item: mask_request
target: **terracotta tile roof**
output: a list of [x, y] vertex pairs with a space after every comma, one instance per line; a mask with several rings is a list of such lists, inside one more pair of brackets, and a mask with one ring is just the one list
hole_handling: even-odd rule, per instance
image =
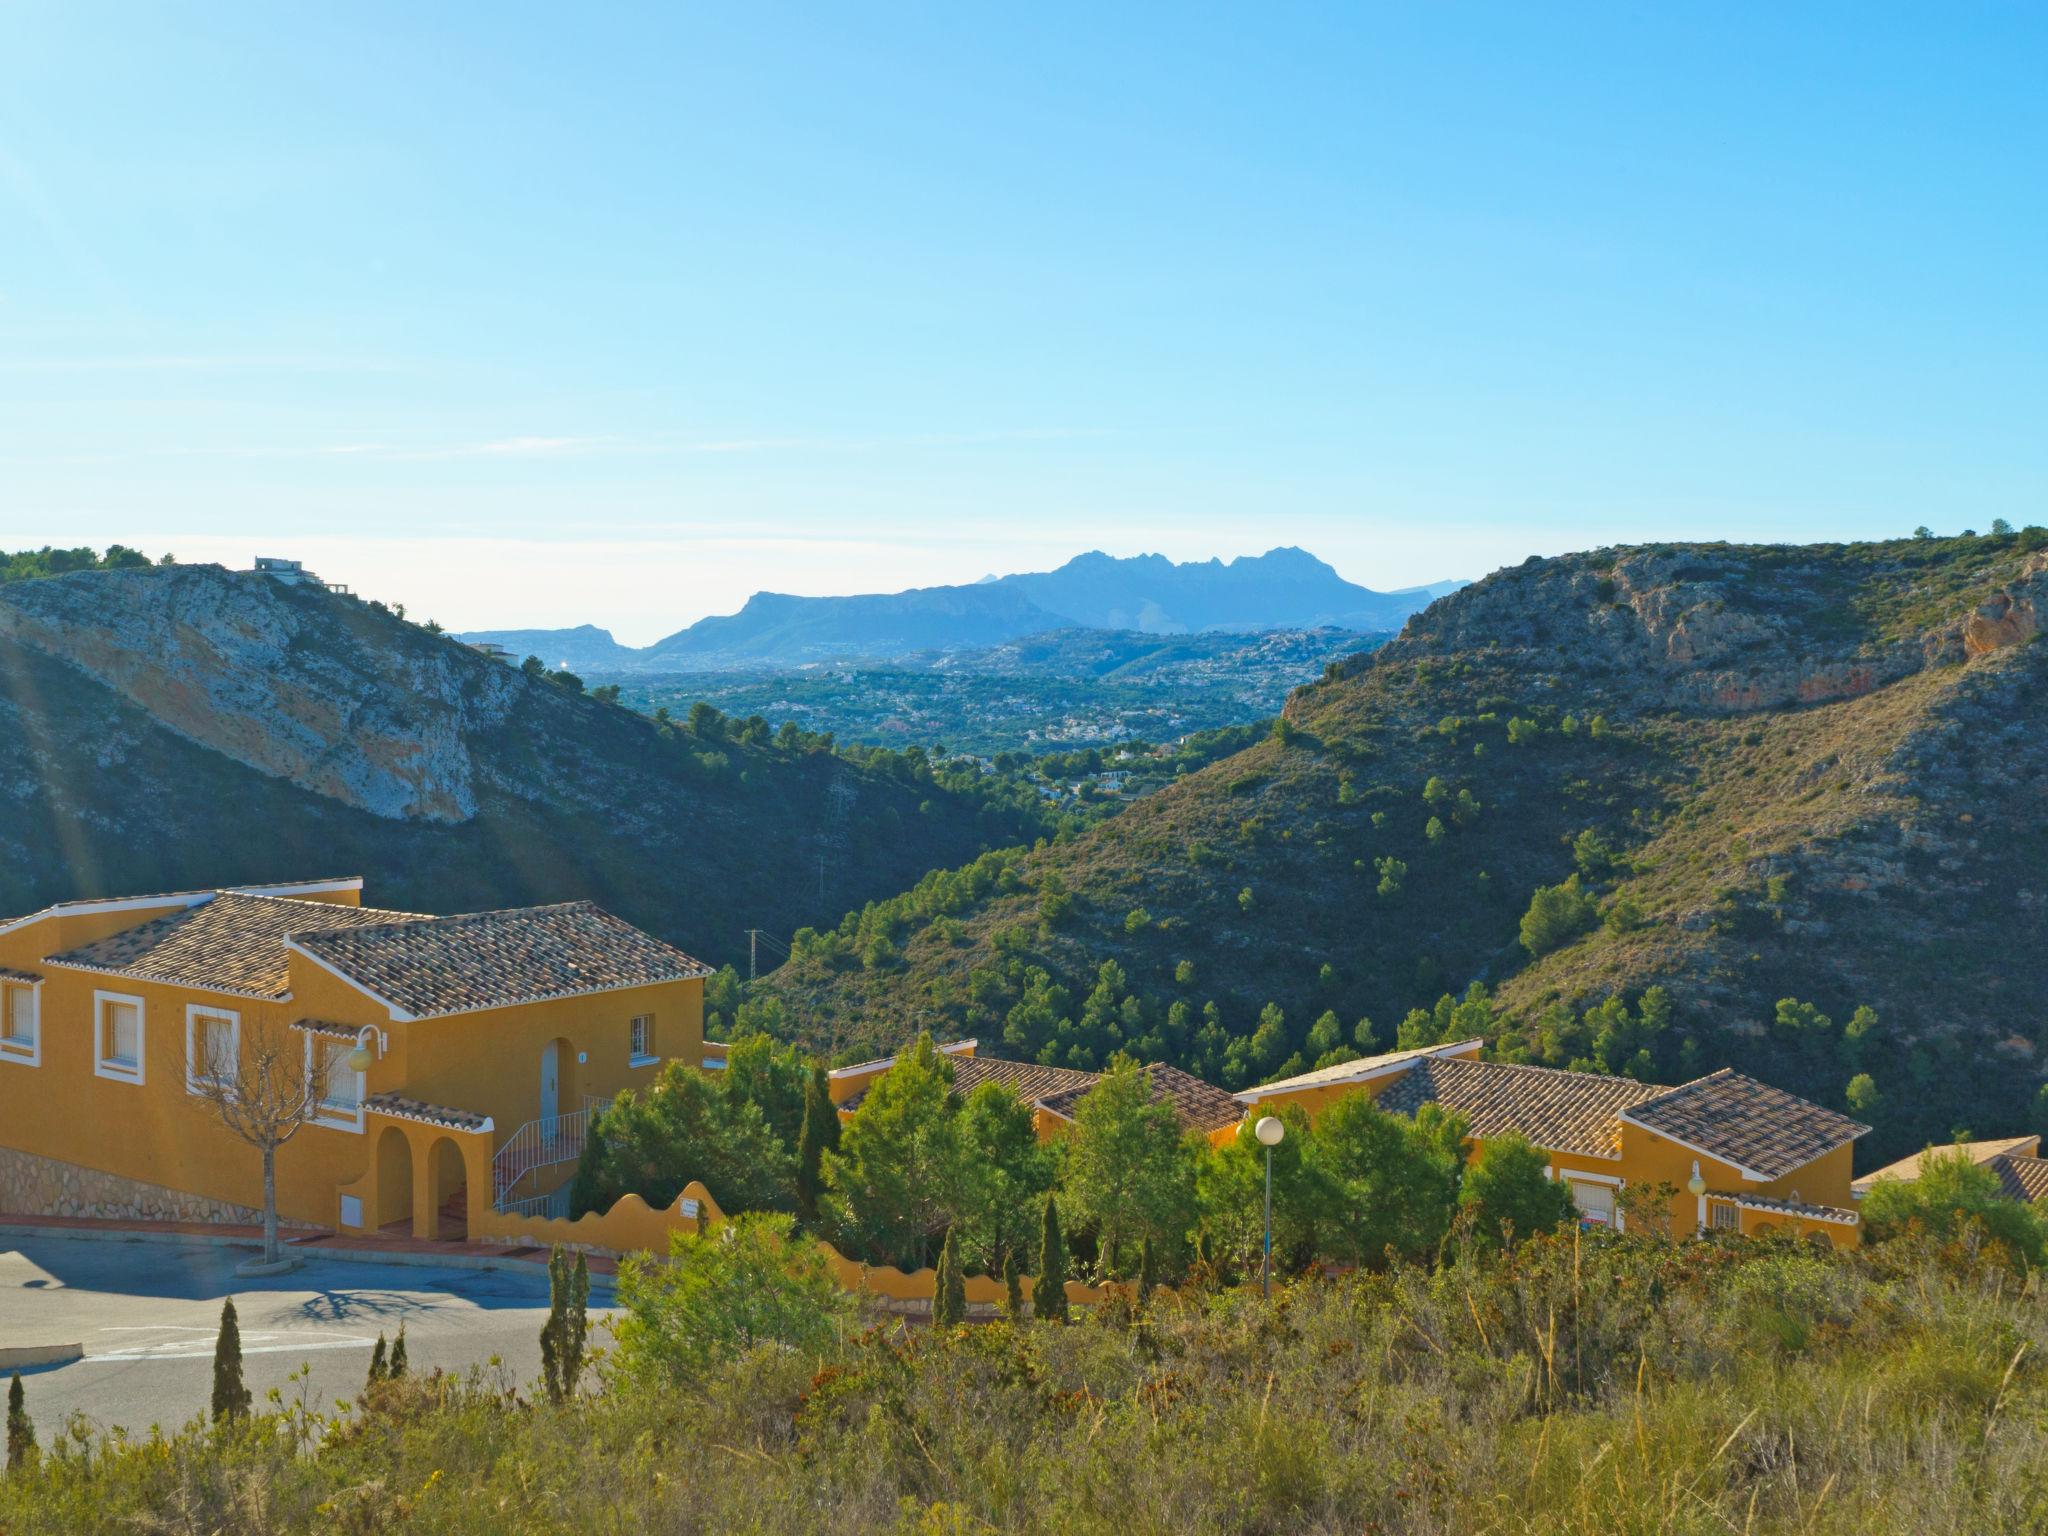
[[1972, 1164], [1982, 1165], [1990, 1162], [2001, 1154], [2010, 1153], [2031, 1157], [2038, 1155], [2040, 1137], [2036, 1135], [2018, 1136], [1929, 1147], [1857, 1178], [1852, 1182], [1852, 1189], [1860, 1198], [1878, 1179], [1893, 1178], [1907, 1183], [1919, 1177], [1922, 1159], [1930, 1154], [1951, 1153], [1960, 1148]]
[[1291, 1077], [1258, 1085], [1234, 1096], [1243, 1103], [1254, 1103], [1265, 1097], [1348, 1083], [1380, 1075], [1389, 1069], [1426, 1056], [1444, 1057], [1476, 1054], [1483, 1045], [1483, 1039], [1476, 1038], [1463, 1041], [1382, 1053], [1335, 1064]]
[[1670, 1091], [1624, 1078], [1509, 1063], [1424, 1057], [1382, 1093], [1378, 1101], [1383, 1109], [1411, 1115], [1425, 1102], [1436, 1102], [1467, 1117], [1469, 1135], [1480, 1139], [1515, 1131], [1546, 1150], [1612, 1157], [1619, 1152], [1618, 1112]]
[[1854, 1225], [1860, 1221], [1859, 1214], [1851, 1210], [1793, 1200], [1748, 1193], [1724, 1195], [1718, 1193], [1710, 1198], [1728, 1200], [1740, 1207], [1805, 1217], [1811, 1219]]
[[1867, 1133], [1869, 1126], [1726, 1068], [1627, 1108], [1628, 1120], [1765, 1179], [1776, 1179]]
[[543, 999], [706, 976], [711, 968], [586, 901], [373, 925], [348, 925], [294, 934], [295, 945], [413, 1017], [472, 1011]]
[[395, 1118], [406, 1119], [455, 1130], [479, 1132], [493, 1128], [489, 1117], [471, 1112], [430, 1104], [388, 1091], [368, 1096], [363, 1102], [367, 1111]]
[[[222, 893], [221, 888], [201, 888], [177, 891], [120, 896], [79, 897], [52, 903], [29, 913], [0, 919], [0, 932], [44, 918], [79, 912], [117, 908], [139, 908], [176, 903], [192, 906]], [[224, 889], [240, 894], [282, 896], [311, 889], [361, 889], [361, 876], [338, 876], [303, 880], [269, 883], [258, 882]]]
[[[1207, 1133], [1238, 1122], [1244, 1114], [1244, 1106], [1226, 1091], [1169, 1065], [1155, 1062], [1144, 1069], [1154, 1102], [1164, 1101], [1170, 1105], [1183, 1129]], [[1080, 1103], [1099, 1080], [1099, 1074], [1081, 1074], [1090, 1081], [1041, 1098], [1037, 1102], [1042, 1108], [1070, 1120], [1076, 1117]]]
[[[1009, 1086], [1024, 1103], [1072, 1120], [1080, 1102], [1101, 1078], [1099, 1073], [991, 1057], [967, 1056], [953, 1058], [955, 1094], [964, 1095], [983, 1082], [995, 1081]], [[1207, 1132], [1238, 1121], [1244, 1109], [1228, 1092], [1163, 1063], [1144, 1068], [1155, 1099], [1169, 1102], [1183, 1128]], [[859, 1109], [867, 1094], [865, 1089], [837, 1104], [841, 1113], [851, 1113]], [[865, 1063], [863, 1069], [886, 1064]]]
[[2034, 1202], [2048, 1199], [2048, 1159], [2019, 1153], [2002, 1153], [1989, 1159], [1985, 1165], [1998, 1174], [2002, 1191], [2008, 1198], [2024, 1202]]
[[1045, 1066], [1029, 1062], [974, 1056], [954, 1060], [954, 1091], [964, 1096], [985, 1080], [1006, 1084], [1027, 1104], [1040, 1104], [1053, 1097], [1076, 1092], [1084, 1092], [1097, 1081], [1097, 1074], [1080, 1070]]
[[197, 905], [144, 923], [91, 944], [49, 958], [52, 963], [144, 979], [260, 997], [281, 997], [288, 991], [286, 939], [306, 930], [422, 922], [420, 915], [223, 890]]
[[[1047, 1096], [1071, 1090], [1092, 1087], [1097, 1078], [1095, 1073], [990, 1057], [956, 1056], [947, 1058], [952, 1062], [954, 1093], [964, 1096], [984, 1081], [995, 1081], [1009, 1086], [1026, 1104], [1037, 1104]], [[866, 1088], [838, 1104], [842, 1113], [857, 1110], [866, 1095]], [[882, 1062], [862, 1064], [860, 1070], [892, 1064], [894, 1058], [885, 1058]]]

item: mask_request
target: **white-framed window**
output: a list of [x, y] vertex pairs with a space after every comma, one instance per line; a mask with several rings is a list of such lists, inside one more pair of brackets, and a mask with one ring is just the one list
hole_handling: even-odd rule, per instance
[[306, 1044], [308, 1073], [314, 1071], [316, 1050], [322, 1054], [317, 1059], [324, 1068], [321, 1097], [314, 1119], [315, 1123], [332, 1128], [361, 1132], [364, 1127], [364, 1075], [348, 1066], [348, 1059], [354, 1049], [354, 1041], [329, 1039], [309, 1033]]
[[239, 1013], [203, 1005], [188, 1005], [186, 1015], [188, 1091], [196, 1093], [207, 1079], [216, 1077], [233, 1082], [239, 1061]]
[[1716, 1201], [1709, 1208], [1711, 1229], [1721, 1231], [1738, 1231], [1740, 1223], [1739, 1209], [1731, 1203], [1723, 1201]]
[[630, 1020], [630, 1065], [638, 1067], [651, 1064], [658, 1059], [654, 1050], [654, 1017], [650, 1014], [635, 1016]]
[[33, 1066], [40, 1062], [40, 983], [7, 979], [0, 982], [0, 1061]]
[[1617, 1205], [1615, 1185], [1577, 1179], [1567, 1173], [1566, 1181], [1578, 1212], [1580, 1223], [1616, 1227]]
[[145, 1021], [143, 1000], [137, 996], [95, 990], [94, 999], [95, 1074], [115, 1080], [139, 1084], [144, 1081], [144, 1055]]

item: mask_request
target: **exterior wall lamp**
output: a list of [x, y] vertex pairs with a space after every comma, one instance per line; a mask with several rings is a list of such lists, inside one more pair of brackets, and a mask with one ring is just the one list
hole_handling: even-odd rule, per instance
[[[371, 1025], [364, 1025], [357, 1032], [355, 1045], [347, 1057], [347, 1064], [350, 1070], [359, 1074], [367, 1073], [382, 1048], [383, 1042], [381, 1032]], [[374, 1040], [376, 1049], [372, 1050]]]

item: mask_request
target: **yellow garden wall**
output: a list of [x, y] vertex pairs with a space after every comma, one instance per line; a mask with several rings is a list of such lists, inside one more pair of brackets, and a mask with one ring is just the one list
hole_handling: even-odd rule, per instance
[[[691, 1181], [673, 1205], [657, 1210], [635, 1194], [624, 1195], [605, 1213], [592, 1212], [573, 1220], [523, 1217], [484, 1212], [474, 1233], [485, 1241], [551, 1247], [556, 1245], [616, 1255], [635, 1253], [666, 1255], [674, 1231], [702, 1232], [728, 1219], [701, 1182]], [[820, 1238], [816, 1242], [836, 1280], [846, 1290], [894, 1302], [930, 1302], [936, 1294], [936, 1272], [930, 1267], [907, 1273], [891, 1266], [870, 1266], [848, 1258]], [[964, 1279], [968, 1304], [991, 1306], [1004, 1302], [1007, 1290], [1000, 1279], [976, 1275]], [[1095, 1306], [1125, 1287], [1099, 1287], [1069, 1280], [1065, 1287], [1070, 1304]], [[1027, 1301], [1033, 1294], [1034, 1283], [1028, 1276], [1020, 1282]]]

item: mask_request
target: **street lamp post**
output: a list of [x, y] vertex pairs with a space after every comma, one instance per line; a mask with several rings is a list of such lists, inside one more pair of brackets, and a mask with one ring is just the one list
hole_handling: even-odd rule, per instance
[[1278, 1117], [1266, 1116], [1259, 1119], [1254, 1128], [1256, 1139], [1265, 1147], [1265, 1182], [1264, 1249], [1262, 1268], [1262, 1293], [1265, 1299], [1270, 1300], [1271, 1259], [1272, 1255], [1272, 1167], [1273, 1149], [1284, 1139], [1285, 1124]]

